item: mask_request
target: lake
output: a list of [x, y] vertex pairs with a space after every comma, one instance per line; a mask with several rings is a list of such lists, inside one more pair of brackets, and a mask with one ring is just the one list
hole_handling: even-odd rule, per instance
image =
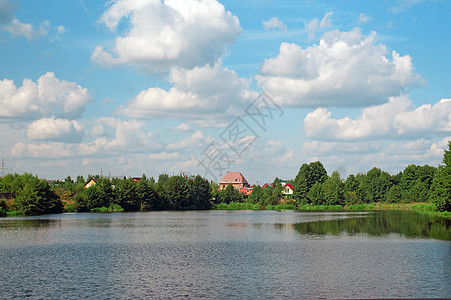
[[0, 298], [61, 299], [129, 299], [133, 298], [168, 299], [270, 299], [329, 298], [390, 298], [451, 297], [451, 244], [450, 221], [407, 211], [382, 211], [371, 213], [311, 213], [288, 211], [191, 211], [187, 212], [152, 212], [100, 214], [92, 213], [65, 214], [18, 218], [0, 218]]

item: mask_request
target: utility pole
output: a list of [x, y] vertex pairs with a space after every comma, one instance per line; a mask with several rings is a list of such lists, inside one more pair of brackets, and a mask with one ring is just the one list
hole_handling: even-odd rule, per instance
[[6, 168], [5, 167], [4, 159], [2, 156], [1, 166], [0, 164], [1, 177], [4, 177], [5, 175]]

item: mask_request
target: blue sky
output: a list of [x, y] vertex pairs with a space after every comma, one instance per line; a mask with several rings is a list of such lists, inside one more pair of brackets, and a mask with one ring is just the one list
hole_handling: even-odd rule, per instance
[[[294, 178], [303, 163], [320, 160], [330, 173], [338, 169], [343, 178], [352, 173], [365, 172], [375, 166], [392, 173], [400, 172], [409, 164], [438, 166], [451, 135], [451, 66], [450, 53], [451, 3], [447, 1], [407, 0], [391, 1], [256, 1], [173, 0], [57, 1], [20, 1], [0, 0], [0, 155], [4, 159], [7, 172], [30, 172], [49, 179], [92, 174], [131, 176], [187, 173], [203, 175], [216, 181], [227, 171], [241, 171], [251, 183], [271, 181], [277, 176], [284, 179]], [[253, 119], [249, 112], [254, 108], [266, 113]]]

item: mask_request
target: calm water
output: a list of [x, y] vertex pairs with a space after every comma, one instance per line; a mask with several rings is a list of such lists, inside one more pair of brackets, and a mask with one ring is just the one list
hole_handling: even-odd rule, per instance
[[348, 213], [309, 213], [266, 211], [209, 211], [205, 212], [166, 212], [99, 214], [68, 214], [37, 217], [0, 219], [0, 298], [69, 299], [150, 298], [154, 299], [181, 298], [243, 299], [324, 298], [451, 297], [451, 243], [450, 222], [408, 212]]

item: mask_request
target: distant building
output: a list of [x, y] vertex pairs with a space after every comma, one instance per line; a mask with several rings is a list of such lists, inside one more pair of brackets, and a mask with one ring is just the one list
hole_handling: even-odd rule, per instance
[[294, 189], [292, 185], [290, 184], [285, 184], [283, 187], [283, 194], [286, 195], [292, 195], [294, 191]]
[[250, 186], [248, 182], [240, 172], [227, 172], [227, 174], [223, 177], [219, 183], [220, 189], [221, 190], [227, 188], [228, 184], [232, 184], [233, 188], [236, 189], [250, 188]]
[[98, 179], [92, 178], [90, 179], [85, 183], [84, 188], [88, 188], [96, 184], [97, 180]]
[[139, 177], [134, 177], [131, 179], [135, 182], [138, 182], [143, 178]]

